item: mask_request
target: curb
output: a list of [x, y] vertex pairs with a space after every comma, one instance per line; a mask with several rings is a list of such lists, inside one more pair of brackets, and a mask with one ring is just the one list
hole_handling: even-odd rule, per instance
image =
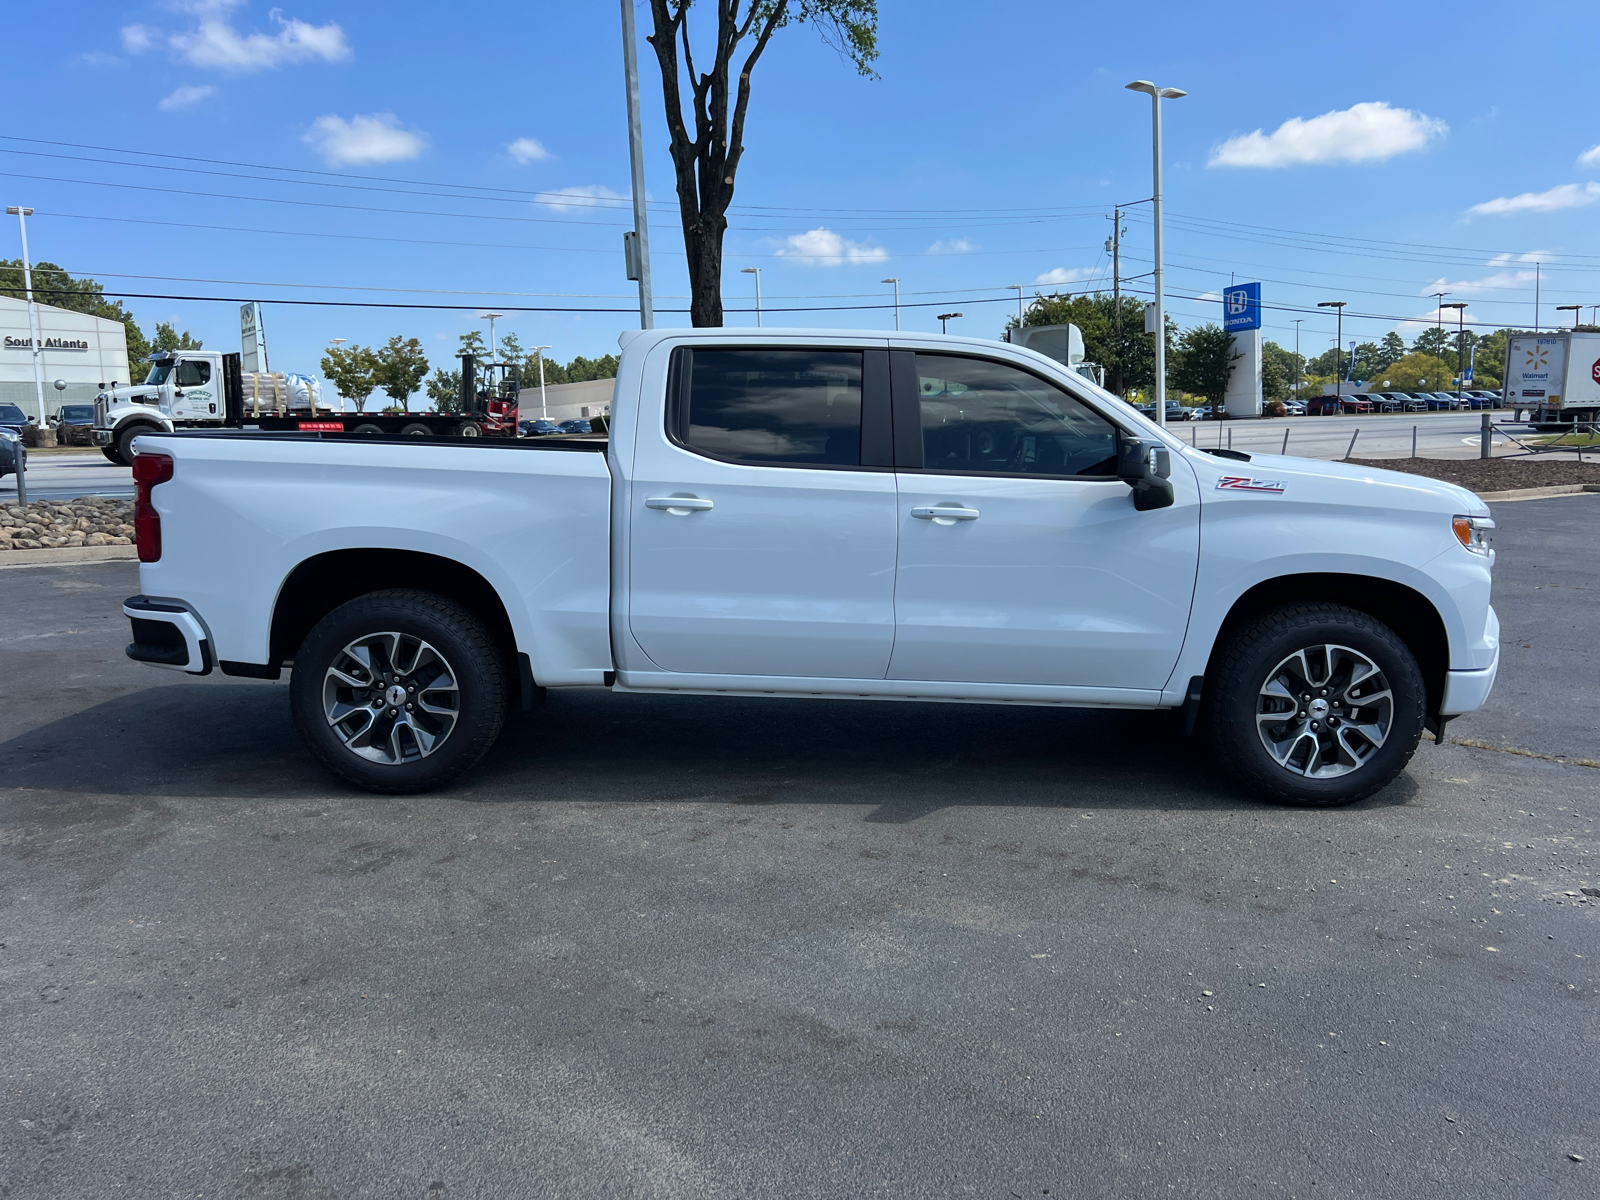
[[0, 556], [0, 569], [107, 562], [138, 562], [137, 545], [118, 545], [112, 546], [43, 548], [35, 550], [19, 550], [7, 552]]
[[1511, 502], [1587, 493], [1600, 493], [1600, 484], [1569, 484], [1532, 488], [1479, 493], [1479, 498], [1487, 502]]

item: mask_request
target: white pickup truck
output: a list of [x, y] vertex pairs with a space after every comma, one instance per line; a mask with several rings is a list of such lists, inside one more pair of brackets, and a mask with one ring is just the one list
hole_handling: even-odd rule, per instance
[[1406, 766], [1423, 732], [1484, 703], [1499, 664], [1488, 507], [1468, 490], [1412, 475], [1286, 457], [1197, 452], [1055, 361], [1020, 347], [954, 336], [763, 330], [656, 330], [625, 335], [608, 439], [467, 440], [187, 432], [141, 435], [134, 446], [142, 594], [127, 601], [134, 659], [193, 673], [272, 678], [291, 665], [290, 708], [311, 753], [362, 789], [398, 793], [432, 789], [473, 765], [497, 738], [510, 705], [533, 706], [549, 687], [607, 687], [616, 691], [1179, 710], [1174, 726], [1202, 733], [1244, 784], [1270, 799], [1305, 805], [1345, 804], [1385, 786]]

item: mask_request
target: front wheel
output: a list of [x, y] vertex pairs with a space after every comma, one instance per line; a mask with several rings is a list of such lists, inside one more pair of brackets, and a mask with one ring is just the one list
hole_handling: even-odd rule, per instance
[[132, 465], [129, 461], [124, 459], [119, 451], [114, 444], [102, 447], [102, 453], [107, 460], [116, 465], [126, 467]]
[[424, 591], [396, 589], [371, 593], [344, 604], [320, 620], [296, 652], [290, 686], [291, 711], [297, 728], [314, 757], [335, 774], [366, 791], [395, 794], [423, 792], [441, 786], [478, 762], [494, 742], [504, 723], [507, 691], [501, 655], [483, 624], [460, 604]]
[[463, 437], [482, 437], [482, 429], [477, 423], [469, 421], [461, 424], [457, 431], [457, 435]]
[[1427, 689], [1414, 656], [1400, 637], [1374, 617], [1342, 605], [1303, 602], [1266, 612], [1235, 632], [1220, 652], [1213, 678], [1206, 679], [1206, 722], [1222, 762], [1251, 789], [1269, 800], [1309, 807], [1337, 806], [1363, 799], [1391, 783], [1411, 760], [1423, 732]]

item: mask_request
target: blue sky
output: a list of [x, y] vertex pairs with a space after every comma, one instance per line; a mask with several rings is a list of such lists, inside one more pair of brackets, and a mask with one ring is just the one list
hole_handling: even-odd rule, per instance
[[[1015, 292], [1108, 285], [1111, 208], [1150, 195], [1149, 100], [1122, 87], [1141, 76], [1190, 93], [1165, 107], [1170, 308], [1184, 325], [1219, 317], [1215, 293], [1231, 279], [1262, 280], [1268, 337], [1315, 354], [1333, 344], [1333, 322], [1315, 302], [1347, 299], [1346, 337], [1368, 340], [1436, 311], [1432, 292], [1446, 291], [1482, 323], [1532, 325], [1537, 262], [1544, 325], [1562, 303], [1600, 304], [1600, 118], [1594, 97], [1600, 4], [1425, 5], [967, 3], [884, 0], [878, 80], [862, 79], [808, 28], [782, 30], [758, 67], [723, 281], [729, 324], [752, 324], [750, 266], [760, 267], [768, 324], [891, 328], [883, 278], [901, 277], [907, 328], [937, 329], [937, 312], [963, 311], [951, 329], [993, 337], [1015, 306]], [[281, 9], [243, 0], [80, 3], [69, 11], [31, 4], [8, 11], [7, 118], [0, 131], [0, 195], [38, 210], [29, 227], [32, 251], [118, 291], [262, 299], [275, 368], [312, 370], [327, 340], [416, 336], [443, 366], [476, 312], [289, 306], [284, 299], [627, 309], [633, 301], [620, 250], [628, 183], [618, 7], [613, 3], [433, 3], [293, 0]], [[658, 306], [682, 309], [686, 290], [657, 68], [645, 45], [641, 69]], [[636, 313], [514, 313], [498, 324], [561, 358], [609, 352]], [[130, 299], [146, 330], [169, 318], [223, 349], [239, 345], [234, 304]], [[1149, 206], [1134, 205], [1127, 221], [1124, 274], [1149, 271]], [[17, 255], [15, 224], [0, 225], [0, 257]], [[81, 148], [87, 146], [245, 164], [241, 167]], [[833, 305], [848, 311], [780, 314], [775, 309]]]

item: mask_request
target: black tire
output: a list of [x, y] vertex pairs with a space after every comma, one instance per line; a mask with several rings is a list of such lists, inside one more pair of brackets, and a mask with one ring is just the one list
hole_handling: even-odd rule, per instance
[[116, 435], [115, 444], [117, 452], [124, 464], [131, 466], [134, 456], [132, 448], [132, 441], [141, 434], [158, 432], [157, 427], [146, 424], [138, 424], [130, 427], [126, 427]]
[[124, 459], [121, 454], [114, 445], [109, 445], [102, 448], [102, 453], [107, 460], [116, 465], [126, 467], [131, 466], [131, 463]]
[[362, 435], [378, 435], [384, 432], [382, 427], [374, 423], [366, 422], [355, 426], [351, 432]]
[[[1371, 615], [1331, 603], [1299, 603], [1266, 612], [1233, 633], [1217, 655], [1206, 680], [1203, 710], [1206, 730], [1224, 765], [1255, 793], [1276, 802], [1307, 807], [1331, 807], [1360, 801], [1391, 783], [1411, 760], [1423, 732], [1427, 689], [1414, 656], [1398, 635]], [[1327, 647], [1327, 653], [1308, 655], [1313, 679], [1303, 688], [1284, 688], [1283, 682], [1307, 673], [1292, 667], [1279, 672], [1298, 652]], [[1287, 766], [1265, 744], [1269, 737], [1286, 750]], [[1283, 711], [1283, 723], [1258, 722], [1258, 714]], [[1382, 673], [1362, 682], [1360, 658]], [[1383, 731], [1379, 743], [1362, 731]]]
[[[363, 595], [333, 610], [313, 628], [295, 654], [289, 691], [294, 723], [313, 756], [336, 775], [366, 791], [391, 794], [423, 793], [447, 783], [477, 763], [497, 739], [507, 712], [507, 685], [502, 657], [484, 625], [464, 607], [439, 595], [419, 590], [393, 589]], [[358, 723], [385, 682], [413, 689], [419, 710], [423, 695], [433, 695], [434, 707], [405, 716], [380, 704], [365, 728]], [[346, 688], [330, 670], [340, 664], [347, 668], [361, 661], [346, 654], [355, 645], [375, 669], [367, 675], [377, 687]], [[452, 711], [455, 719], [442, 735], [405, 722], [445, 723], [427, 714]], [[385, 637], [399, 637], [393, 671], [385, 663]], [[453, 686], [436, 692], [434, 687], [448, 676]], [[439, 739], [427, 750], [422, 742], [431, 735]], [[342, 711], [345, 717], [338, 727], [330, 723]], [[416, 651], [405, 665], [415, 643], [426, 647]]]
[[428, 425], [418, 422], [412, 422], [402, 427], [399, 432], [404, 436], [431, 436], [433, 431]]
[[475, 422], [468, 421], [462, 423], [457, 430], [457, 436], [466, 437], [482, 437], [482, 428]]

